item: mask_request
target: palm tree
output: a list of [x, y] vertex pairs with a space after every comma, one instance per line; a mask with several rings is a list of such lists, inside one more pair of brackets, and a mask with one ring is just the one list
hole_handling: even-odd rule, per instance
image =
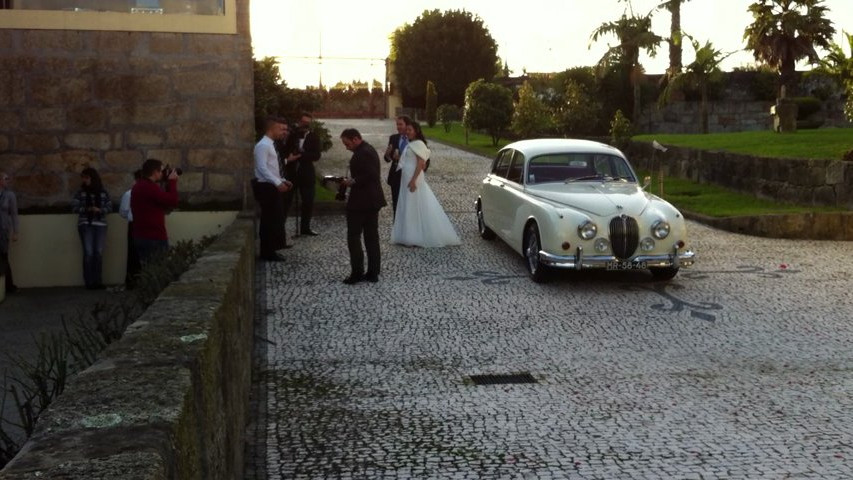
[[828, 49], [829, 53], [820, 61], [820, 65], [821, 69], [832, 74], [838, 75], [842, 83], [846, 84], [853, 81], [853, 34], [843, 32], [843, 35], [846, 39], [850, 53], [849, 57], [845, 52], [841, 44], [832, 42]]
[[629, 17], [625, 12], [619, 20], [603, 23], [591, 35], [590, 44], [607, 35], [614, 35], [620, 41], [618, 45], [610, 47], [600, 60], [598, 64], [599, 71], [603, 71], [609, 67], [616, 65], [623, 65], [630, 70], [630, 82], [633, 89], [633, 107], [632, 118], [636, 124], [639, 117], [641, 108], [640, 99], [640, 88], [643, 70], [639, 60], [640, 50], [647, 50], [650, 56], [654, 56], [663, 38], [651, 32], [651, 12], [644, 16], [635, 16], [632, 10]]
[[671, 15], [671, 23], [670, 36], [667, 40], [669, 44], [669, 65], [668, 74], [673, 75], [681, 71], [682, 67], [682, 39], [683, 33], [681, 29], [681, 5], [690, 0], [668, 0], [658, 5], [657, 9], [664, 9], [669, 11]]
[[709, 40], [701, 47], [699, 42], [688, 35], [684, 36], [690, 40], [695, 52], [695, 60], [686, 66], [684, 71], [674, 74], [659, 98], [662, 104], [668, 102], [674, 91], [680, 91], [685, 87], [699, 88], [701, 95], [701, 105], [702, 133], [709, 133], [708, 118], [708, 85], [721, 75], [720, 63], [735, 52], [725, 54], [713, 47]]
[[795, 65], [798, 60], [806, 59], [811, 63], [816, 63], [820, 60], [815, 47], [827, 48], [835, 31], [831, 21], [824, 17], [828, 9], [822, 4], [824, 0], [758, 0], [747, 8], [753, 14], [754, 22], [745, 29], [744, 38], [747, 43], [747, 48], [753, 51], [755, 59], [764, 62], [781, 73], [781, 86], [787, 89], [793, 86]]

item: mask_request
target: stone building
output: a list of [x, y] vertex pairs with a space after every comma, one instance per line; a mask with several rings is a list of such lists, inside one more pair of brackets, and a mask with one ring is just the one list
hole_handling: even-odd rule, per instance
[[253, 77], [248, 0], [2, 0], [0, 8], [0, 168], [10, 173], [23, 211], [65, 211], [79, 184], [79, 172], [86, 166], [97, 168], [115, 202], [132, 181], [131, 174], [148, 158], [158, 158], [185, 171], [179, 183], [184, 206], [240, 209], [245, 200], [246, 184], [251, 173], [251, 150], [254, 140], [253, 117]]

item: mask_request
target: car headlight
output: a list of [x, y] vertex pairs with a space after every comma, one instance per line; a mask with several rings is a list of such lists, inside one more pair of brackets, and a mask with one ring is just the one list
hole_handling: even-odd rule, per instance
[[597, 238], [594, 244], [595, 252], [602, 253], [606, 252], [609, 248], [609, 241], [605, 238]]
[[655, 247], [655, 242], [652, 238], [648, 237], [647, 237], [642, 240], [641, 239], [640, 246], [641, 250], [647, 252], [652, 251]]
[[578, 227], [578, 236], [584, 240], [589, 240], [595, 237], [597, 233], [597, 225], [590, 221], [586, 221]]
[[659, 239], [663, 239], [667, 238], [670, 232], [671, 228], [669, 223], [663, 220], [659, 220], [652, 225], [651, 229], [651, 233], [655, 238]]

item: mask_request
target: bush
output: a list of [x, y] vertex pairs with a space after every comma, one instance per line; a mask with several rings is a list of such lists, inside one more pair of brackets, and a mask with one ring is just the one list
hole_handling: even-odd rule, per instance
[[617, 110], [610, 124], [610, 134], [612, 143], [618, 148], [623, 149], [626, 147], [631, 138], [632, 132], [631, 122], [625, 117], [621, 110]]
[[435, 126], [436, 122], [437, 94], [434, 83], [432, 81], [428, 81], [426, 85], [425, 113], [428, 126], [431, 128]]
[[599, 119], [602, 113], [602, 105], [590, 95], [586, 87], [582, 84], [569, 80], [566, 85], [562, 103], [556, 107], [554, 114], [558, 126], [562, 134], [568, 136], [577, 136], [592, 135], [598, 131], [599, 125]]
[[512, 131], [522, 139], [527, 138], [531, 138], [543, 133], [550, 129], [552, 125], [551, 114], [544, 102], [540, 100], [529, 83], [525, 82], [519, 92], [519, 99], [514, 112], [511, 127]]
[[512, 93], [508, 88], [480, 79], [471, 83], [466, 90], [463, 122], [466, 127], [475, 130], [484, 130], [491, 136], [493, 147], [497, 145], [503, 133], [511, 123], [513, 112], [513, 102]]
[[461, 110], [458, 106], [451, 104], [443, 104], [437, 108], [437, 117], [444, 127], [445, 132], [450, 132], [451, 128], [453, 122], [461, 120]]

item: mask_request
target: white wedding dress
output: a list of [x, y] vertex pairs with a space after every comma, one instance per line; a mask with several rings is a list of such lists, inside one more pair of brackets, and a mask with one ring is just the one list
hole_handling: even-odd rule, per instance
[[415, 171], [417, 164], [416, 155], [427, 161], [431, 153], [423, 141], [416, 140], [409, 143], [403, 153], [400, 161], [401, 169], [401, 183], [396, 213], [391, 235], [391, 243], [431, 248], [462, 244], [450, 220], [426, 181], [424, 172], [420, 173], [416, 181], [416, 189], [414, 193], [409, 190], [408, 185]]

